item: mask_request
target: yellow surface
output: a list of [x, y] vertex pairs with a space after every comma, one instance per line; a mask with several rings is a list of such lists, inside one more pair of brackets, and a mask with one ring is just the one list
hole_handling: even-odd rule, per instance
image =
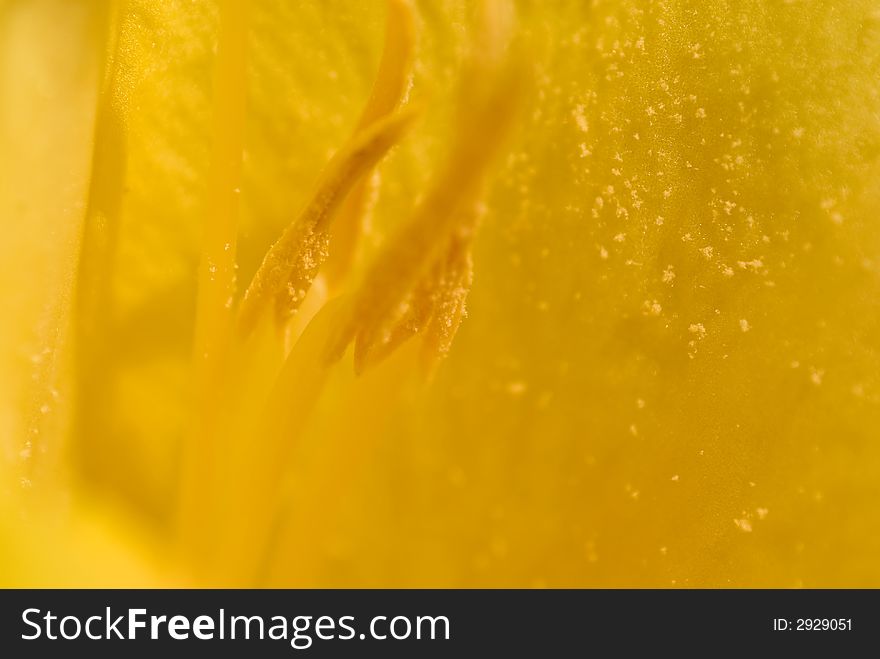
[[[880, 586], [880, 82], [880, 8], [874, 1], [595, 0], [591, 2], [286, 2], [32, 0], [0, 2], [0, 501], [0, 585], [549, 586]], [[243, 321], [241, 301], [251, 282], [274, 310]], [[324, 192], [352, 190], [343, 203]]]

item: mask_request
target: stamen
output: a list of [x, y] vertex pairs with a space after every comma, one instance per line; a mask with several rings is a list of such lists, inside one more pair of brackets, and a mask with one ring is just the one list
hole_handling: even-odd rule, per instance
[[[420, 293], [420, 297], [442, 299], [444, 312], [438, 321], [456, 329], [464, 312], [464, 295], [459, 289], [468, 286], [470, 278], [467, 253], [460, 254], [457, 246], [448, 256], [450, 260], [444, 268], [443, 260], [455, 237], [469, 234], [475, 218], [468, 210], [476, 207], [489, 166], [505, 137], [511, 124], [520, 90], [522, 73], [518, 58], [510, 57], [490, 66], [481, 58], [473, 66], [473, 73], [487, 76], [482, 85], [467, 84], [467, 95], [463, 100], [459, 135], [446, 168], [411, 220], [386, 244], [367, 273], [335, 335], [328, 344], [328, 359], [339, 359], [349, 343], [356, 340], [356, 369], [362, 368], [371, 356], [388, 354], [383, 345], [397, 343], [428, 326], [423, 321], [415, 331], [408, 330], [400, 322], [411, 306], [418, 287], [427, 277], [429, 293]], [[431, 341], [441, 355], [449, 348], [434, 328]], [[416, 320], [425, 321], [425, 311], [416, 313]], [[438, 266], [440, 275], [429, 275]], [[448, 281], [456, 285], [441, 284]]]
[[220, 36], [215, 64], [213, 146], [211, 169], [209, 173], [202, 260], [199, 269], [195, 336], [194, 341], [197, 405], [192, 436], [185, 447], [179, 521], [182, 541], [190, 556], [197, 556], [205, 563], [209, 544], [220, 520], [204, 509], [204, 497], [215, 497], [217, 482], [215, 470], [220, 458], [216, 455], [218, 436], [222, 427], [216, 410], [221, 408], [228, 365], [230, 332], [233, 317], [227, 301], [232, 299], [235, 286], [235, 250], [239, 216], [237, 190], [241, 183], [241, 158], [244, 136], [245, 110], [242, 90], [245, 86], [245, 50], [248, 20], [247, 2], [243, 0], [227, 0], [220, 4]]
[[[401, 103], [410, 83], [415, 45], [415, 24], [413, 8], [408, 0], [389, 0], [386, 30], [386, 40], [376, 79], [369, 99], [358, 124], [358, 131], [391, 112]], [[380, 178], [375, 174], [363, 177], [352, 189], [331, 228], [331, 248], [324, 271], [331, 287], [337, 288], [348, 274], [354, 262], [364, 220], [375, 200]]]
[[328, 277], [337, 284], [350, 269], [363, 219], [373, 196], [371, 192], [372, 173], [376, 164], [402, 136], [414, 117], [412, 109], [391, 115], [403, 98], [410, 79], [415, 41], [415, 24], [413, 10], [408, 0], [389, 0], [384, 50], [372, 91], [352, 137], [327, 166], [312, 198], [300, 215], [272, 247], [262, 263], [244, 297], [239, 319], [242, 333], [250, 333], [267, 300], [274, 298], [276, 325], [282, 328], [301, 304], [321, 267], [329, 257], [328, 245], [332, 230], [334, 250], [338, 249], [338, 257], [328, 264]]
[[460, 325], [466, 314], [466, 300], [473, 281], [473, 260], [471, 246], [471, 233], [470, 235], [453, 237], [445, 260], [443, 276], [437, 284], [434, 313], [424, 331], [421, 359], [423, 371], [427, 374], [431, 373], [437, 363], [447, 355]]
[[[326, 258], [326, 249], [321, 249], [321, 245], [326, 243], [326, 234], [331, 220], [348, 192], [401, 138], [410, 127], [419, 112], [419, 107], [409, 107], [378, 121], [358, 134], [331, 159], [324, 171], [313, 196], [299, 216], [285, 231], [268, 252], [245, 294], [239, 314], [239, 329], [244, 336], [250, 333], [269, 301], [276, 300], [276, 321], [280, 307], [285, 319], [297, 309], [311, 284], [318, 269]], [[296, 295], [290, 295], [291, 288]]]
[[423, 334], [422, 365], [425, 373], [429, 373], [438, 360], [447, 354], [465, 312], [464, 305], [472, 280], [473, 265], [471, 251], [473, 237], [483, 209], [481, 204], [470, 207], [456, 222], [458, 228], [451, 238], [445, 252], [418, 284], [396, 318], [385, 323], [391, 330], [383, 330], [379, 338], [364, 331], [356, 336], [354, 357], [355, 371], [359, 373], [388, 356], [401, 344], [416, 334]]

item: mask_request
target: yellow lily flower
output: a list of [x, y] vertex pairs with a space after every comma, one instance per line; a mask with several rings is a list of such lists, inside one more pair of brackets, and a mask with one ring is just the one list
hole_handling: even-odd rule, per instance
[[0, 3], [0, 292], [6, 308], [0, 340], [0, 585], [798, 587], [880, 585], [880, 514], [876, 499], [880, 465], [880, 359], [877, 315], [880, 218], [880, 15], [873, 1], [626, 0], [560, 3], [389, 0], [385, 3], [175, 0], [36, 1]]

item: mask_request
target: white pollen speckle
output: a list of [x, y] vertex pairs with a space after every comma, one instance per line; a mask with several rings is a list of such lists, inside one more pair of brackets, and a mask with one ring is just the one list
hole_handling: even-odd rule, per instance
[[658, 301], [654, 300], [650, 301], [646, 300], [643, 305], [645, 315], [658, 316], [662, 313], [662, 307]]
[[750, 324], [747, 319], [740, 319], [739, 321], [739, 325], [742, 332], [748, 332], [751, 328]]
[[746, 532], [752, 532], [752, 525], [749, 520], [744, 518], [734, 519], [733, 522], [741, 531]]
[[579, 130], [585, 133], [589, 131], [589, 124], [585, 116], [586, 106], [583, 104], [577, 104], [572, 113], [576, 124]]
[[690, 325], [688, 329], [690, 333], [697, 334], [701, 338], [705, 337], [706, 333], [705, 326], [701, 323], [696, 323]]
[[763, 267], [763, 262], [759, 259], [755, 259], [751, 261], [739, 261], [738, 266], [742, 269], [747, 270], [751, 270], [756, 272]]

